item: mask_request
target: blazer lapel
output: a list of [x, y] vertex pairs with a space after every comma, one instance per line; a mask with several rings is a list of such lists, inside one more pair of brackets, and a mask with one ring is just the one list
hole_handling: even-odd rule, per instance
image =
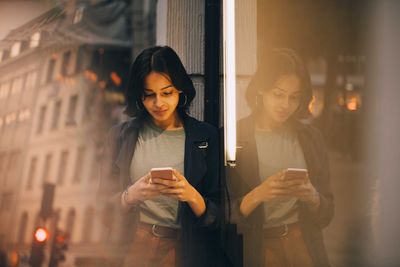
[[197, 128], [193, 120], [189, 116], [184, 120], [185, 134], [186, 135], [185, 142], [184, 165], [184, 175], [187, 180], [193, 185], [197, 185], [201, 180], [204, 176], [206, 172], [206, 159], [208, 144], [208, 139], [206, 134]]
[[139, 130], [141, 124], [135, 120], [132, 120], [128, 126], [123, 130], [121, 131], [121, 135], [120, 137], [122, 141], [120, 149], [116, 161], [117, 166], [121, 169], [121, 178], [122, 188], [125, 188], [131, 184], [130, 174], [129, 173], [130, 169], [130, 165], [135, 149], [136, 143], [138, 138]]

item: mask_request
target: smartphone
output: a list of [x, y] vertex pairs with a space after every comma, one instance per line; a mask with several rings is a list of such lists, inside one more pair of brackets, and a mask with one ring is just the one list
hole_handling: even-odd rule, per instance
[[175, 180], [174, 176], [173, 175], [173, 169], [170, 167], [163, 167], [161, 168], [152, 168], [151, 171], [151, 177], [164, 179], [169, 180]]
[[304, 180], [306, 179], [308, 173], [307, 169], [295, 168], [288, 168], [285, 173], [284, 180], [291, 180], [295, 179]]

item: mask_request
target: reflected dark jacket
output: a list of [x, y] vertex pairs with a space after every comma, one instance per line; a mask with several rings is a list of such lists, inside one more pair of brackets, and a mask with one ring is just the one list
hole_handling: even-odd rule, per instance
[[[181, 224], [182, 251], [184, 266], [213, 266], [216, 252], [215, 231], [219, 228], [220, 217], [219, 204], [220, 200], [219, 163], [219, 156], [218, 133], [216, 128], [206, 123], [197, 120], [186, 115], [183, 119], [185, 134], [184, 169], [184, 175], [191, 185], [195, 187], [206, 201], [206, 211], [200, 218], [196, 217], [187, 203], [179, 202], [178, 214]], [[130, 166], [138, 136], [139, 130], [143, 124], [143, 120], [135, 118], [114, 127], [110, 130], [106, 155], [109, 155], [105, 161], [112, 165], [104, 164], [98, 194], [99, 200], [114, 204], [119, 210], [121, 193], [131, 184], [130, 173]], [[120, 211], [120, 221], [113, 234], [122, 237], [118, 243], [127, 247], [132, 240], [133, 233], [137, 219], [138, 210], [133, 209], [129, 212]]]
[[[334, 211], [333, 196], [330, 186], [330, 179], [327, 153], [322, 136], [316, 128], [299, 122], [292, 122], [290, 126], [296, 134], [302, 149], [305, 159], [311, 182], [316, 189], [320, 194], [321, 205], [318, 212], [312, 213], [304, 203], [299, 202], [299, 222], [301, 226], [306, 244], [309, 250], [314, 263], [315, 267], [321, 267], [330, 266], [328, 260], [323, 240], [322, 229], [328, 225], [332, 219]], [[238, 224], [240, 230], [243, 234], [244, 244], [244, 256], [245, 266], [252, 267], [264, 266], [263, 260], [264, 258], [262, 250], [262, 233], [264, 218], [264, 212], [263, 205], [259, 205], [246, 219], [240, 214], [239, 207], [241, 200], [246, 194], [260, 184], [259, 175], [258, 158], [254, 132], [255, 126], [254, 117], [250, 116], [239, 121], [238, 126], [238, 143], [239, 147], [237, 155], [237, 167], [228, 171], [229, 188], [232, 196], [233, 202], [234, 219]]]

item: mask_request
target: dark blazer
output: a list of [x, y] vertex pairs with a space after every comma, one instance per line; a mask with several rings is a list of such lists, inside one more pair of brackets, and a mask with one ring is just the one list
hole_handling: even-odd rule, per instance
[[[206, 201], [206, 211], [201, 217], [197, 218], [187, 203], [179, 202], [178, 214], [182, 227], [182, 251], [184, 266], [213, 266], [217, 251], [214, 232], [218, 229], [220, 221], [220, 212], [219, 208], [220, 202], [219, 155], [218, 132], [216, 128], [206, 123], [197, 120], [189, 116], [184, 116], [183, 121], [185, 132], [184, 175], [191, 185], [195, 187]], [[120, 195], [131, 183], [129, 170], [140, 128], [144, 120], [135, 118], [131, 120], [115, 126], [110, 130], [105, 162], [110, 164], [103, 164], [104, 169], [98, 193], [99, 199], [120, 207]], [[117, 230], [121, 238], [119, 244], [128, 244], [131, 240], [137, 219], [137, 210], [133, 209], [129, 213], [120, 211], [121, 219]]]
[[[254, 117], [250, 116], [239, 121], [238, 126], [238, 140], [237, 167], [233, 169], [228, 170], [227, 180], [229, 184], [229, 190], [232, 196], [233, 201], [232, 205], [233, 215], [233, 220], [237, 222], [240, 230], [243, 234], [244, 244], [244, 261], [246, 267], [253, 267], [264, 266], [262, 250], [262, 230], [264, 219], [264, 212], [263, 205], [259, 205], [246, 219], [240, 214], [239, 207], [241, 200], [246, 194], [260, 184], [257, 151], [254, 132], [255, 126]], [[299, 222], [302, 228], [306, 244], [308, 246], [311, 256], [316, 267], [329, 266], [322, 235], [322, 228], [328, 225], [332, 218], [334, 210], [333, 197], [330, 186], [329, 168], [327, 157], [327, 152], [321, 134], [317, 129], [299, 122], [293, 122], [290, 126], [296, 134], [304, 154], [305, 159], [311, 182], [320, 194], [321, 204], [319, 211], [313, 214], [305, 204], [300, 202], [299, 218]]]

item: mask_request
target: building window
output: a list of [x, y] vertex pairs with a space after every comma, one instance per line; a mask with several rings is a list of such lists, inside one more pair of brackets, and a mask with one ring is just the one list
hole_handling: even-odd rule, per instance
[[74, 173], [73, 182], [77, 183], [78, 182], [82, 180], [82, 175], [84, 163], [85, 155], [85, 151], [86, 151], [85, 147], [79, 147], [77, 153], [76, 161], [75, 165], [75, 169]]
[[10, 55], [11, 57], [15, 57], [19, 55], [21, 47], [21, 42], [17, 42], [13, 44], [11, 48], [11, 52]]
[[78, 73], [82, 71], [84, 66], [83, 67], [85, 55], [85, 50], [84, 46], [81, 46], [78, 48], [76, 61], [75, 68], [75, 73]]
[[48, 66], [46, 80], [46, 82], [51, 82], [54, 78], [54, 74], [56, 62], [56, 58], [54, 57], [52, 57], [49, 61]]
[[57, 183], [58, 185], [62, 185], [64, 183], [66, 175], [67, 166], [68, 162], [68, 158], [69, 154], [68, 151], [62, 151], [60, 158], [59, 166], [58, 170], [57, 179]]
[[10, 88], [10, 82], [6, 82], [2, 84], [1, 83], [0, 90], [0, 99], [4, 99], [8, 97]]
[[57, 129], [60, 116], [61, 108], [61, 100], [59, 100], [54, 104], [54, 108], [52, 121], [51, 126], [51, 130], [53, 130]]
[[40, 108], [39, 117], [37, 129], [37, 134], [39, 134], [43, 132], [44, 125], [46, 112], [47, 107], [45, 106], [43, 106]]
[[66, 219], [66, 223], [65, 227], [66, 233], [68, 233], [70, 237], [71, 242], [72, 240], [73, 232], [74, 228], [76, 213], [74, 209], [72, 207], [68, 212]]
[[13, 195], [12, 192], [6, 192], [1, 195], [0, 209], [0, 213], [5, 212], [7, 212], [11, 210], [12, 199]]
[[14, 113], [9, 113], [11, 114], [6, 115], [5, 120], [6, 125], [9, 125], [15, 122], [17, 118], [17, 116], [16, 112], [12, 112]]
[[7, 157], [4, 153], [3, 155], [0, 155], [0, 177], [5, 177], [6, 167], [6, 163]]
[[37, 76], [37, 72], [35, 71], [31, 71], [33, 72], [29, 72], [26, 79], [25, 88], [29, 89], [34, 88], [36, 81]]
[[19, 77], [14, 79], [11, 87], [11, 95], [14, 95], [20, 93], [22, 91], [23, 81], [23, 77]]
[[31, 36], [30, 41], [29, 47], [32, 48], [37, 47], [39, 45], [40, 41], [40, 36], [41, 38], [40, 32], [37, 32], [35, 33]]
[[30, 188], [31, 190], [35, 179], [37, 166], [37, 158], [35, 157], [34, 156], [31, 160], [28, 174], [28, 178], [26, 187], [29, 191]]
[[70, 97], [69, 102], [68, 111], [67, 116], [66, 125], [76, 125], [76, 114], [78, 98], [78, 95], [74, 95]]
[[30, 110], [28, 109], [23, 109], [25, 110], [21, 110], [19, 113], [18, 119], [22, 122], [29, 119], [30, 117]]
[[28, 223], [28, 215], [25, 211], [21, 216], [18, 233], [17, 242], [20, 245], [25, 244], [25, 240]]
[[[101, 218], [101, 222], [107, 227], [109, 231], [102, 231], [101, 240], [105, 241], [109, 241], [111, 237], [110, 238], [109, 233], [113, 233], [114, 231], [114, 227], [116, 220], [116, 218], [119, 216], [115, 216], [115, 209], [113, 205], [111, 204], [107, 204], [104, 208], [102, 212]], [[113, 238], [117, 238], [119, 237], [115, 237]]]
[[47, 154], [45, 158], [44, 166], [43, 171], [42, 182], [45, 183], [50, 181], [50, 177], [52, 161], [52, 154]]
[[64, 53], [63, 56], [61, 70], [61, 75], [64, 76], [68, 75], [69, 68], [71, 59], [71, 51], [68, 51]]
[[78, 6], [75, 11], [73, 22], [75, 24], [79, 23], [82, 20], [84, 11], [84, 6]]
[[86, 242], [88, 243], [92, 241], [92, 233], [94, 221], [94, 210], [92, 207], [88, 207], [85, 212], [83, 224], [82, 233], [82, 242]]

